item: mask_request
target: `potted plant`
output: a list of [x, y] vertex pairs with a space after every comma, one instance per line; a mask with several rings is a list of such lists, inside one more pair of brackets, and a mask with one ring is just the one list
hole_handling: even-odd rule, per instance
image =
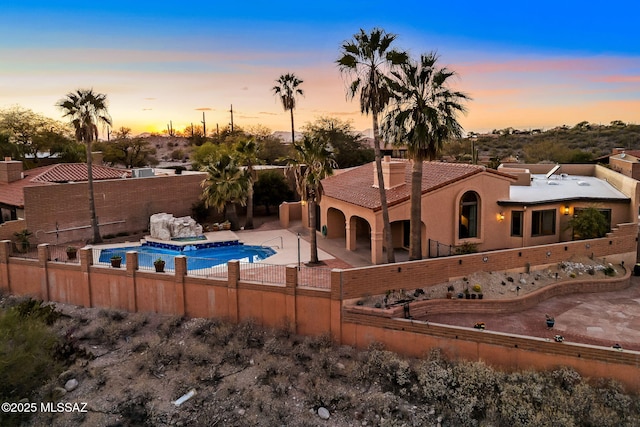
[[122, 257], [119, 255], [114, 255], [110, 258], [111, 266], [115, 268], [120, 268], [122, 260]]
[[475, 284], [472, 289], [477, 294], [477, 298], [479, 299], [483, 299], [483, 295], [481, 286], [479, 284]]
[[67, 258], [70, 260], [75, 260], [77, 256], [77, 248], [73, 246], [68, 246], [66, 249]]
[[165, 261], [161, 258], [158, 258], [154, 261], [154, 265], [156, 272], [164, 272], [165, 265]]
[[455, 289], [453, 285], [449, 285], [447, 288], [447, 292], [446, 297], [448, 299], [452, 299], [453, 293]]
[[548, 328], [552, 328], [553, 327], [555, 323], [555, 319], [547, 314], [546, 315], [546, 323]]
[[14, 235], [16, 238], [16, 247], [19, 252], [24, 253], [28, 252], [31, 246], [30, 239], [33, 233], [26, 229], [19, 232], [15, 232]]

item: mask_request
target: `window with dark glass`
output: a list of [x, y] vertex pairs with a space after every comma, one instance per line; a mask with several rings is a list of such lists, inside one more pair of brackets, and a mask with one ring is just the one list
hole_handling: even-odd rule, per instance
[[460, 202], [459, 234], [459, 239], [478, 237], [478, 216], [479, 198], [476, 192], [471, 191], [464, 194]]
[[512, 211], [511, 216], [511, 236], [518, 237], [523, 237], [523, 221], [524, 211]]
[[551, 209], [549, 210], [540, 210], [532, 212], [531, 236], [540, 236], [553, 235], [555, 234], [556, 216], [556, 209]]

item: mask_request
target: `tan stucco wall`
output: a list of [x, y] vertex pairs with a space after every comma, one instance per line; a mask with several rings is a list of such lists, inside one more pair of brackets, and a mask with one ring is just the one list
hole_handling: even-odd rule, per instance
[[[507, 247], [505, 238], [508, 234], [508, 221], [499, 221], [498, 216], [504, 209], [496, 204], [496, 200], [509, 198], [510, 179], [487, 172], [483, 172], [431, 192], [422, 197], [422, 221], [423, 257], [428, 255], [428, 239], [436, 240], [445, 245], [458, 245], [466, 241], [478, 244], [480, 250], [498, 249]], [[321, 200], [321, 225], [328, 224], [328, 238], [343, 237], [343, 233], [333, 232], [337, 228], [343, 227], [349, 232], [353, 226], [352, 220], [356, 217], [364, 218], [371, 226], [372, 263], [383, 263], [383, 224], [381, 211], [375, 211], [326, 196]], [[480, 197], [479, 216], [479, 237], [462, 240], [458, 238], [458, 220], [460, 212], [460, 200], [467, 191], [475, 191]], [[403, 222], [410, 220], [410, 200], [389, 207], [389, 216], [392, 227], [394, 247], [402, 247]], [[344, 213], [344, 224], [340, 224], [341, 216], [335, 212], [328, 216], [330, 208]]]
[[[575, 209], [592, 206], [610, 208], [612, 228], [621, 223], [637, 223], [640, 199], [640, 186], [637, 181], [602, 166], [587, 164], [564, 165], [556, 172], [597, 177], [606, 181], [630, 198], [632, 202], [561, 202], [528, 206], [498, 205], [497, 200], [509, 200], [510, 185], [516, 184], [508, 178], [487, 172], [479, 173], [422, 196], [422, 257], [428, 256], [429, 239], [437, 241], [444, 245], [457, 246], [467, 242], [477, 244], [480, 251], [549, 244], [572, 240], [572, 231], [567, 227]], [[321, 225], [328, 224], [328, 238], [346, 238], [346, 247], [351, 250], [355, 249], [356, 234], [352, 229], [355, 224], [354, 217], [361, 217], [371, 225], [371, 261], [376, 264], [383, 263], [383, 227], [381, 210], [377, 212], [326, 196], [321, 201]], [[460, 200], [467, 191], [475, 191], [480, 198], [479, 215], [479, 234], [477, 238], [459, 239], [458, 224], [460, 213]], [[392, 230], [394, 247], [403, 247], [403, 222], [410, 219], [410, 200], [388, 207]], [[556, 234], [547, 236], [530, 236], [533, 211], [556, 209]], [[537, 174], [547, 173], [555, 164], [511, 164], [501, 170], [506, 172], [522, 170]], [[511, 236], [511, 219], [513, 210], [524, 211], [523, 236]], [[569, 206], [569, 214], [565, 215], [564, 206]], [[362, 244], [362, 237], [357, 237], [358, 245]]]

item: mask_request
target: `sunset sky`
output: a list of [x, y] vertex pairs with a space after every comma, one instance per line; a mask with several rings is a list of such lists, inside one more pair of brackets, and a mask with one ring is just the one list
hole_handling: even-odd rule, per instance
[[271, 91], [279, 75], [292, 71], [303, 81], [305, 96], [297, 99], [296, 129], [320, 116], [333, 116], [352, 121], [357, 130], [371, 128], [371, 118], [361, 115], [358, 102], [345, 99], [346, 82], [335, 64], [342, 43], [361, 29], [381, 28], [398, 35], [396, 46], [415, 56], [436, 49], [442, 63], [460, 74], [455, 87], [471, 96], [467, 115], [460, 118], [466, 131], [484, 132], [497, 128], [548, 128], [565, 124], [571, 126], [583, 120], [606, 124], [613, 120], [640, 123], [640, 35], [638, 31], [639, 1], [605, 3], [584, 1], [489, 2], [463, 1], [445, 3], [420, 0], [399, 2], [371, 0], [306, 2], [220, 2], [216, 1], [150, 2], [145, 0], [96, 2], [78, 1], [0, 1], [0, 109], [18, 105], [53, 118], [62, 119], [54, 104], [68, 92], [83, 87], [107, 94], [114, 127], [131, 127], [135, 133], [163, 131], [171, 120], [175, 130], [199, 123], [205, 111], [208, 131], [229, 124], [229, 108], [233, 104], [235, 124], [243, 127], [260, 124], [275, 130], [290, 130], [289, 117]]

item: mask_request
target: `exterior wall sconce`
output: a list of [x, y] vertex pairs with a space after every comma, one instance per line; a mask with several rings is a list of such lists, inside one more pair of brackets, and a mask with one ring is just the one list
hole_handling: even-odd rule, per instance
[[504, 212], [500, 212], [498, 215], [498, 221], [500, 222], [504, 221], [505, 217], [505, 216]]
[[563, 211], [564, 215], [569, 215], [570, 211], [570, 209], [568, 205], [567, 205], [563, 207]]

